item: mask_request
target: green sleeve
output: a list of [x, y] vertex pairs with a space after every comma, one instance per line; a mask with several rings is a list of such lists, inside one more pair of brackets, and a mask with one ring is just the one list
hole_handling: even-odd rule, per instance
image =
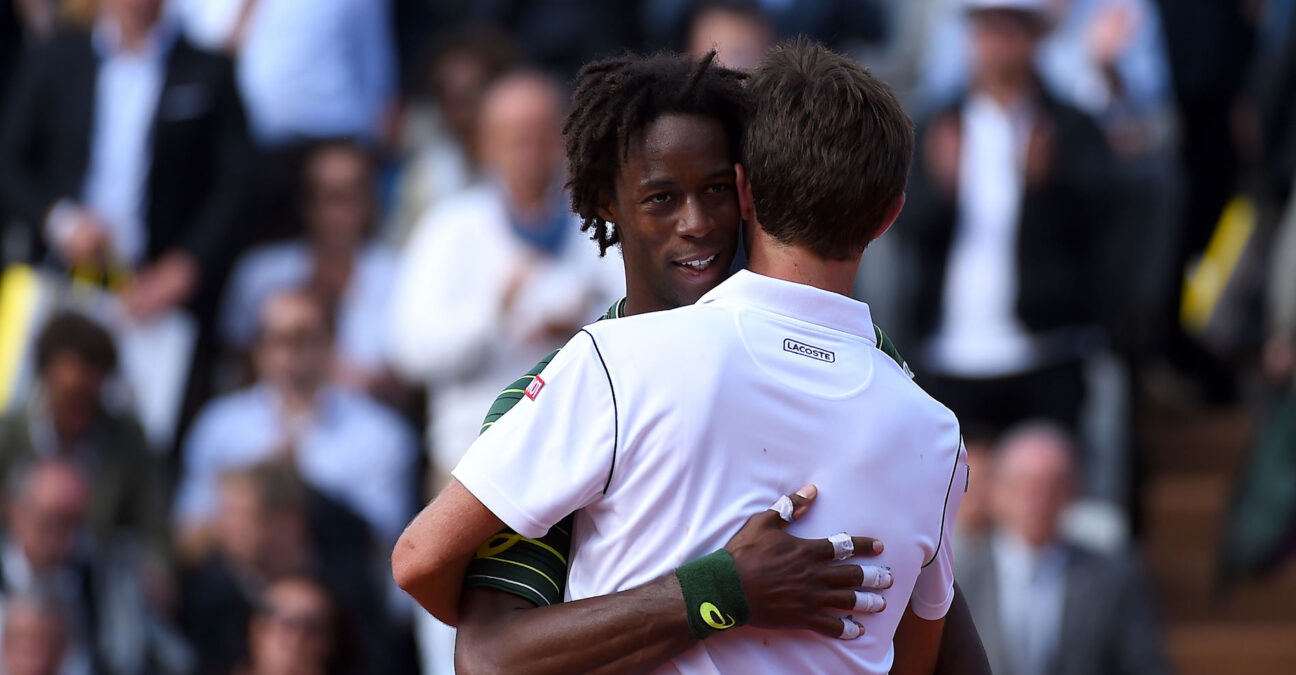
[[484, 587], [503, 591], [523, 598], [539, 606], [558, 604], [563, 601], [568, 569], [568, 555], [570, 551], [573, 515], [569, 515], [538, 540], [527, 538], [508, 530], [501, 531], [480, 547], [468, 569], [464, 584], [465, 588]]
[[540, 361], [521, 377], [516, 380], [500, 393], [490, 407], [478, 434], [483, 432], [491, 426], [506, 413], [514, 407], [524, 394], [526, 389], [531, 383], [547, 366], [557, 354], [559, 350], [555, 350]]
[[[539, 539], [526, 538], [508, 529], [499, 532], [480, 548], [470, 565], [464, 583], [465, 588], [484, 587], [503, 591], [523, 598], [539, 606], [561, 603], [563, 599], [570, 551], [573, 516], [569, 516]], [[481, 428], [482, 433], [517, 404], [534, 378], [540, 374], [559, 351], [555, 350], [501, 392], [490, 408]]]
[[880, 327], [875, 324], [874, 327], [876, 340], [878, 348], [894, 361], [912, 378], [913, 375], [907, 363], [892, 341]]

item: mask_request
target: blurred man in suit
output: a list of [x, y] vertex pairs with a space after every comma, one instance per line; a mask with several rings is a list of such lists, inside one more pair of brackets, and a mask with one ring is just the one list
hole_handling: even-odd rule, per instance
[[140, 319], [154, 316], [172, 307], [192, 303], [203, 315], [213, 310], [220, 273], [232, 251], [245, 192], [246, 123], [229, 61], [193, 48], [163, 15], [162, 0], [102, 0], [93, 32], [65, 31], [31, 52], [21, 65], [0, 128], [0, 197], [9, 212], [32, 227], [36, 258], [49, 258], [64, 268], [123, 288], [129, 310]]
[[1061, 539], [1058, 519], [1073, 497], [1076, 448], [1070, 435], [1051, 423], [1031, 422], [1008, 432], [999, 443], [994, 469], [996, 490], [990, 500], [995, 527], [985, 541], [959, 553], [957, 571], [994, 672], [1003, 675], [1161, 674], [1169, 672], [1158, 622], [1139, 564], [1131, 555], [1112, 556], [1091, 552]]

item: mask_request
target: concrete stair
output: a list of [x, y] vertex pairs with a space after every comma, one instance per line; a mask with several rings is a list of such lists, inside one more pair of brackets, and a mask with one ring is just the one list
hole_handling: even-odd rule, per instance
[[1149, 478], [1143, 489], [1145, 529], [1141, 540], [1166, 626], [1168, 645], [1175, 664], [1181, 675], [1296, 675], [1296, 561], [1290, 560], [1269, 578], [1244, 582], [1224, 593], [1217, 590], [1215, 582], [1221, 529], [1234, 482], [1254, 432], [1255, 416], [1241, 410], [1181, 411], [1147, 410], [1139, 431], [1148, 451]]

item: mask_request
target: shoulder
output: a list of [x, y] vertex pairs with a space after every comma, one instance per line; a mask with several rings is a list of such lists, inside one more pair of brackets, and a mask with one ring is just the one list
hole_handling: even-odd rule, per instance
[[498, 196], [493, 190], [483, 185], [476, 185], [442, 200], [420, 217], [409, 248], [420, 245], [425, 246], [434, 241], [459, 240], [474, 246], [491, 239], [485, 232], [501, 228], [504, 215], [503, 205]]
[[337, 408], [353, 428], [364, 431], [369, 434], [374, 446], [383, 446], [392, 440], [403, 441], [412, 437], [412, 432], [401, 417], [367, 395], [342, 388], [331, 388], [326, 392], [331, 404]]
[[228, 424], [233, 423], [264, 410], [268, 404], [263, 389], [255, 386], [226, 394], [214, 399], [201, 409], [195, 422], [192, 434], [197, 434], [206, 431], [216, 431]]
[[217, 77], [232, 75], [234, 68], [233, 61], [226, 56], [207, 50], [196, 45], [182, 34], [176, 37], [172, 49], [171, 57], [173, 64], [181, 65]]

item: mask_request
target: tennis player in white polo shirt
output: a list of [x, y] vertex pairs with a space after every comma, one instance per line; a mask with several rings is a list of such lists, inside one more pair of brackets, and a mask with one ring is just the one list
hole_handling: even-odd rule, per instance
[[[776, 636], [740, 625], [740, 610], [708, 595], [708, 581], [681, 577], [686, 611], [715, 632], [665, 667], [666, 672], [889, 672], [896, 659], [915, 672], [932, 672], [943, 618], [953, 595], [953, 559], [948, 537], [968, 477], [957, 421], [877, 347], [868, 307], [848, 297], [862, 252], [899, 214], [913, 143], [912, 124], [887, 86], [845, 58], [810, 42], [773, 50], [748, 82], [756, 103], [743, 149], [748, 172], [739, 171], [742, 209], [752, 224], [749, 267], [709, 292], [694, 306], [590, 325], [572, 340], [529, 387], [524, 400], [479, 438], [454, 472], [455, 480], [430, 508], [438, 529], [436, 556], [465, 563], [478, 543], [505, 523], [525, 536], [538, 537], [571, 512], [576, 512], [568, 596], [577, 599], [630, 588], [671, 573], [683, 563], [723, 545], [752, 514], [808, 480], [821, 488], [816, 508], [789, 528], [801, 537], [823, 537], [846, 531], [868, 531], [887, 545], [875, 562], [890, 566], [894, 580], [886, 611], [853, 617], [865, 628], [862, 638], [845, 642], [802, 630]], [[681, 264], [681, 275], [702, 272]], [[848, 537], [839, 557], [850, 556]]]

